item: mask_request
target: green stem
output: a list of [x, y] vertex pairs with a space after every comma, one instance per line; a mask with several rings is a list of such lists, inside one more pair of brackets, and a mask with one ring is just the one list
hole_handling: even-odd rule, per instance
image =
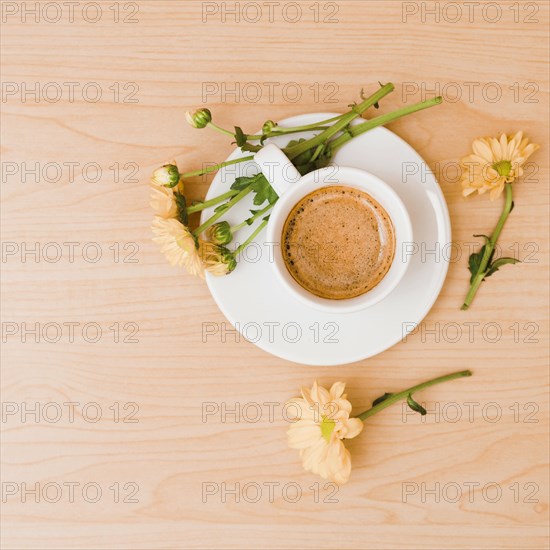
[[273, 207], [273, 204], [268, 204], [265, 208], [257, 212], [251, 217], [239, 224], [230, 228], [231, 233], [235, 233], [242, 228], [253, 223], [256, 219], [260, 217], [267, 212]]
[[[245, 135], [245, 138], [250, 141], [259, 140], [263, 137], [268, 138], [288, 134], [311, 130], [323, 130], [327, 128], [324, 124], [331, 122], [340, 118], [345, 115], [339, 115], [338, 117], [334, 117], [331, 119], [317, 123], [303, 126], [286, 128], [277, 126], [275, 130], [265, 135]], [[222, 134], [236, 139], [235, 133], [229, 130], [223, 128], [212, 122], [209, 122], [207, 126]]]
[[238, 202], [252, 191], [252, 186], [250, 185], [241, 191], [229, 201], [226, 208], [217, 212], [196, 229], [193, 233], [197, 237], [201, 234], [212, 225], [223, 215]]
[[[312, 130], [324, 130], [328, 127], [321, 125], [327, 122], [327, 120], [319, 123], [298, 127], [292, 127], [286, 128], [278, 127], [271, 132], [265, 135], [245, 135], [246, 141], [259, 141], [262, 137], [266, 138], [289, 134]], [[222, 134], [236, 139], [235, 133], [219, 126], [212, 122], [209, 122], [207, 126]], [[344, 115], [339, 116], [332, 119], [328, 119], [329, 122], [337, 119]]]
[[238, 247], [235, 249], [234, 253], [233, 253], [236, 258], [240, 252], [249, 244], [253, 241], [256, 236], [260, 233], [267, 224], [269, 220], [263, 220], [262, 222], [256, 229], [247, 239], [247, 240]]
[[[252, 141], [259, 140], [263, 137], [272, 137], [305, 131], [318, 130], [323, 130], [328, 129], [326, 125], [338, 120], [346, 114], [346, 113], [318, 122], [306, 125], [290, 127], [281, 127], [277, 125], [272, 131], [264, 136], [262, 135], [245, 135], [246, 139]], [[234, 132], [222, 128], [212, 122], [207, 125], [217, 131], [224, 134], [235, 138]]]
[[212, 206], [215, 206], [223, 201], [236, 195], [240, 192], [236, 190], [231, 190], [227, 192], [214, 198], [207, 201], [200, 202], [194, 205], [187, 207], [187, 213], [190, 214], [197, 212]]
[[404, 107], [393, 112], [382, 115], [371, 119], [366, 122], [357, 125], [350, 128], [347, 133], [332, 141], [329, 146], [332, 155], [335, 151], [353, 138], [378, 126], [384, 125], [405, 116], [439, 104], [443, 101], [440, 96], [435, 98], [412, 105]]
[[[286, 127], [275, 126], [272, 132], [268, 133], [265, 137], [271, 137], [305, 131], [320, 130], [325, 130], [329, 127], [326, 126], [340, 119], [348, 113], [344, 113], [334, 117], [314, 123], [300, 126]], [[256, 135], [254, 136], [247, 136], [249, 140], [261, 139], [262, 135]]]
[[201, 169], [189, 172], [182, 174], [182, 178], [187, 178], [204, 175], [205, 174], [216, 171], [227, 166], [233, 165], [239, 163], [251, 160], [255, 157], [251, 155], [228, 161], [227, 161], [211, 166]]
[[293, 133], [303, 131], [307, 131], [312, 130], [319, 129], [320, 126], [324, 126], [338, 120], [348, 113], [344, 113], [328, 119], [318, 122], [307, 125], [291, 127], [281, 127], [277, 125], [275, 131], [283, 134], [286, 133]]
[[212, 122], [207, 123], [207, 127], [209, 127], [225, 135], [232, 136], [230, 137], [235, 137], [234, 133], [219, 126]]
[[390, 83], [382, 87], [376, 92], [354, 107], [351, 111], [340, 117], [338, 121], [330, 127], [312, 138], [287, 149], [283, 150], [289, 158], [291, 160], [308, 150], [325, 142], [344, 129], [355, 119], [360, 116], [363, 112], [376, 103], [385, 96], [394, 90], [394, 85]]
[[[281, 127], [280, 130], [275, 130], [269, 133], [264, 136], [260, 135], [246, 135], [247, 140], [251, 141], [260, 140], [262, 137], [267, 138], [290, 134], [297, 133], [304, 131], [303, 127], [297, 127], [293, 128], [288, 128], [287, 131], [283, 132]], [[311, 131], [318, 130], [325, 130], [329, 127], [327, 126], [308, 125], [312, 127], [306, 129]], [[317, 124], [322, 124], [321, 122]]]
[[311, 163], [315, 161], [323, 151], [325, 148], [326, 144], [321, 144], [319, 145], [318, 145], [311, 158], [309, 162]]
[[442, 376], [422, 383], [400, 392], [393, 394], [383, 401], [369, 409], [358, 415], [357, 418], [363, 421], [402, 399], [406, 399], [409, 395], [434, 385], [438, 384], [458, 378], [472, 376], [472, 371], [466, 370]]
[[513, 201], [512, 198], [512, 183], [505, 183], [505, 202], [504, 207], [496, 226], [491, 236], [485, 246], [484, 254], [472, 282], [461, 309], [466, 311], [471, 304], [486, 274], [488, 268], [488, 264], [498, 239], [512, 208]]

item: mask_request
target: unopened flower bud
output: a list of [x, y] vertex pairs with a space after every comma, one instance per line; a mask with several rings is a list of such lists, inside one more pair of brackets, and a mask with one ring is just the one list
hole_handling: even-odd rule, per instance
[[222, 221], [214, 224], [208, 229], [206, 233], [209, 240], [214, 244], [220, 245], [224, 245], [229, 244], [232, 240], [233, 236], [231, 230], [230, 224], [226, 221]]
[[201, 129], [206, 127], [211, 120], [212, 120], [212, 116], [210, 110], [206, 108], [201, 108], [192, 113], [188, 111], [185, 116], [188, 123], [195, 128]]
[[205, 270], [216, 276], [226, 275], [232, 272], [236, 268], [237, 263], [233, 253], [224, 246], [214, 244], [210, 242], [201, 243], [201, 254], [203, 263]]
[[180, 174], [177, 166], [174, 162], [174, 164], [166, 164], [154, 171], [152, 175], [151, 182], [159, 186], [163, 186], [171, 188], [175, 187], [180, 181]]
[[277, 124], [271, 120], [269, 120], [265, 122], [262, 129], [263, 134], [267, 134], [273, 131], [273, 129], [277, 127]]

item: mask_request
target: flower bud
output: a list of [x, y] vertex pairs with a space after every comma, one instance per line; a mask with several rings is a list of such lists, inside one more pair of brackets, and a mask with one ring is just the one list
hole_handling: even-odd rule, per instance
[[201, 245], [201, 256], [205, 270], [216, 276], [226, 275], [232, 272], [236, 268], [237, 263], [233, 253], [224, 246], [214, 244], [210, 242], [203, 242]]
[[188, 111], [185, 116], [188, 123], [195, 128], [201, 129], [206, 127], [211, 120], [212, 120], [212, 116], [210, 110], [206, 108], [201, 108], [192, 113]]
[[207, 230], [206, 234], [209, 240], [214, 244], [221, 245], [225, 245], [231, 242], [233, 237], [229, 223], [227, 221], [223, 221], [214, 224]]
[[273, 131], [273, 129], [277, 127], [277, 124], [271, 120], [269, 120], [265, 122], [262, 129], [263, 134], [267, 134]]
[[175, 187], [180, 181], [180, 174], [177, 166], [174, 162], [174, 164], [166, 164], [154, 171], [152, 175], [151, 182], [159, 186], [163, 186], [171, 188]]

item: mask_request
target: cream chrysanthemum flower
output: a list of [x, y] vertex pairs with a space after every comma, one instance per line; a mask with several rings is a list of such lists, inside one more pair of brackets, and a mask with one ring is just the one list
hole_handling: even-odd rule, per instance
[[188, 228], [174, 218], [167, 219], [156, 216], [154, 219], [151, 228], [154, 235], [153, 241], [161, 245], [161, 250], [165, 255], [169, 263], [174, 266], [184, 266], [188, 272], [192, 275], [204, 276], [204, 270], [200, 255], [192, 235]]
[[150, 188], [151, 188], [150, 205], [156, 216], [163, 218], [172, 218], [176, 217], [178, 211], [173, 189], [151, 183]]
[[351, 457], [342, 440], [354, 438], [363, 430], [363, 422], [357, 418], [349, 418], [352, 406], [344, 394], [345, 382], [335, 382], [329, 391], [315, 382], [311, 390], [302, 387], [302, 398], [295, 398], [287, 401], [287, 411], [291, 414], [294, 405], [297, 411], [294, 421], [287, 432], [288, 438], [288, 444], [291, 448], [298, 449], [305, 469], [319, 475], [325, 479], [340, 484], [346, 483], [349, 479], [351, 471]]
[[506, 183], [511, 183], [523, 174], [523, 166], [528, 158], [540, 147], [536, 144], [529, 144], [528, 138], [523, 138], [523, 132], [518, 132], [514, 135], [508, 137], [503, 133], [499, 139], [489, 137], [475, 139], [472, 145], [473, 154], [468, 155], [461, 160], [463, 171], [461, 182], [463, 195], [467, 196], [477, 191], [479, 195], [489, 191], [491, 200], [497, 198], [502, 192]]

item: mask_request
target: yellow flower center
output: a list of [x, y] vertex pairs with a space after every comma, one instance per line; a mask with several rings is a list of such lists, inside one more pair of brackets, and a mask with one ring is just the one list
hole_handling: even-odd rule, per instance
[[502, 177], [506, 177], [510, 174], [512, 167], [512, 165], [510, 161], [506, 160], [502, 160], [497, 162], [492, 165], [493, 169]]
[[334, 420], [329, 418], [325, 416], [322, 416], [322, 420], [320, 424], [320, 427], [322, 435], [327, 442], [330, 442], [331, 435], [334, 430], [336, 424]]

